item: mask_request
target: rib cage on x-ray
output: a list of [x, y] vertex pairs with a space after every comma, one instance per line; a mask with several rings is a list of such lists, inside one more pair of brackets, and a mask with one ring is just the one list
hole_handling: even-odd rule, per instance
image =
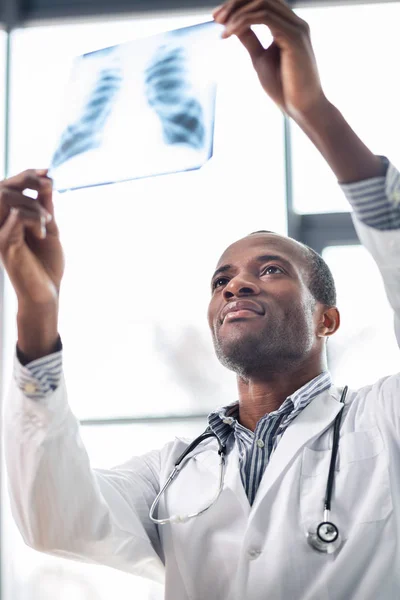
[[183, 47], [171, 47], [164, 45], [157, 50], [145, 72], [146, 97], [149, 104], [157, 113], [161, 121], [165, 144], [186, 144], [196, 149], [201, 149], [205, 143], [205, 128], [203, 118], [203, 109], [198, 99], [193, 96], [193, 91], [188, 81], [185, 51]]
[[213, 49], [219, 41], [214, 23], [209, 22], [98, 50], [77, 58], [69, 86], [66, 92], [66, 122], [57, 143], [50, 166], [50, 175], [54, 180], [56, 190], [63, 191], [157, 175], [199, 169], [213, 156], [213, 147], [216, 79], [213, 67], [208, 64], [210, 56], [214, 57]]
[[85, 106], [79, 119], [73, 124], [68, 126], [62, 134], [59, 144], [53, 156], [51, 167], [53, 168], [57, 167], [71, 158], [77, 155], [100, 147], [102, 143], [102, 135], [105, 124], [112, 110], [117, 95], [120, 90], [123, 80], [122, 70], [118, 67], [114, 66], [101, 70], [95, 86]]

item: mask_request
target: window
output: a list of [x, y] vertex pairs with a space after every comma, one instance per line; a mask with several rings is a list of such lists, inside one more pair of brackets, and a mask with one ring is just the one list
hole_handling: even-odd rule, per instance
[[6, 68], [6, 47], [7, 37], [5, 32], [0, 29], [0, 80], [2, 83], [0, 87], [0, 161], [0, 179], [4, 179], [4, 160], [5, 138], [5, 121], [4, 117], [5, 111]]
[[[2, 505], [3, 515], [2, 533], [5, 539], [6, 557], [4, 561], [5, 570], [2, 580], [5, 599], [24, 598], [31, 600], [110, 600], [130, 600], [135, 597], [144, 600], [162, 600], [164, 596], [162, 586], [143, 579], [102, 566], [86, 565], [49, 556], [33, 551], [24, 544], [14, 524], [10, 511], [7, 494]], [[197, 421], [176, 422], [136, 425], [111, 425], [83, 427], [81, 433], [92, 463], [94, 467], [108, 468], [123, 463], [132, 456], [141, 454], [155, 448], [160, 448], [176, 436], [192, 439], [201, 433], [204, 428], [204, 423]]]
[[[161, 446], [176, 435], [195, 437], [204, 427], [204, 420], [190, 418], [236, 399], [235, 376], [226, 372], [215, 359], [206, 320], [211, 275], [220, 254], [232, 241], [260, 228], [285, 233], [283, 122], [279, 111], [270, 103], [261, 89], [245, 51], [235, 39], [222, 42], [216, 122], [214, 156], [202, 170], [61, 194], [54, 201], [67, 261], [67, 268], [61, 296], [60, 329], [64, 345], [65, 370], [71, 406], [79, 419], [179, 415], [188, 419], [157, 424], [82, 426], [82, 435], [94, 466], [106, 467], [128, 459], [130, 455]], [[62, 99], [73, 57], [81, 53], [150, 34], [207, 20], [207, 14], [78, 25], [34, 27], [12, 33], [12, 79], [10, 172], [15, 173], [29, 167], [45, 167], [55, 147]], [[69, 600], [101, 600], [137, 598], [160, 600], [164, 595], [158, 586], [107, 568], [81, 565], [38, 554], [24, 545], [11, 518], [7, 497], [3, 501], [3, 535], [7, 568], [2, 579], [5, 598], [62, 598], [61, 593]], [[15, 340], [15, 297], [7, 283], [5, 317], [5, 379], [10, 378]]]
[[[203, 413], [235, 397], [235, 378], [221, 367], [214, 356], [206, 321], [210, 276], [221, 253], [230, 243], [252, 231], [265, 228], [285, 232], [283, 125], [280, 113], [265, 97], [244, 48], [234, 39], [221, 43], [221, 62], [217, 106], [214, 157], [201, 170], [62, 194], [56, 199], [56, 211], [67, 259], [67, 270], [62, 290], [60, 328], [65, 348], [65, 367], [72, 408], [80, 418], [135, 415]], [[16, 172], [31, 165], [46, 165], [54, 148], [60, 106], [71, 59], [83, 51], [208, 19], [208, 14], [195, 17], [158, 20], [136, 20], [128, 24], [43, 27], [17, 31], [13, 35], [12, 120], [11, 172]], [[26, 95], [38, 89], [39, 80], [41, 93]]]
[[337, 287], [338, 305], [341, 315], [341, 325], [337, 333], [328, 342], [329, 367], [335, 382], [339, 385], [348, 385], [355, 388], [374, 383], [380, 378], [399, 371], [399, 353], [394, 333], [393, 322], [393, 312], [388, 302], [380, 273], [376, 264], [366, 249], [361, 246], [334, 246], [324, 249], [323, 256], [331, 268]]
[[[400, 16], [400, 2], [362, 5], [302, 8], [295, 11], [309, 23], [324, 90], [329, 100], [337, 106], [363, 141], [377, 154], [385, 154], [396, 164], [400, 164], [400, 153], [395, 132], [400, 126], [399, 106], [400, 92], [395, 76], [400, 46], [397, 26]], [[294, 208], [301, 213], [312, 213], [349, 211], [349, 207], [337, 184], [334, 176], [323, 159], [302, 131], [294, 124], [292, 129]]]

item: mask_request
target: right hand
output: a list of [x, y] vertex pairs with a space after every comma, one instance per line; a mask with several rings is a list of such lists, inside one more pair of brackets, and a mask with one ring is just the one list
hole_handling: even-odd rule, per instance
[[[54, 217], [54, 208], [52, 198], [52, 180], [47, 177], [47, 170], [28, 170], [0, 182], [0, 257], [7, 272], [18, 298], [19, 308], [25, 307], [44, 309], [53, 307], [57, 310], [60, 285], [64, 270], [64, 259], [57, 226]], [[23, 194], [27, 188], [39, 192], [36, 200]]]
[[[307, 115], [320, 107], [325, 107], [328, 103], [322, 89], [308, 24], [295, 13], [285, 0], [228, 0], [214, 11], [214, 19], [226, 27], [223, 37], [236, 35], [248, 51], [263, 88], [273, 101], [288, 115], [296, 119]], [[267, 25], [273, 37], [273, 43], [265, 50], [251, 26], [260, 24]]]

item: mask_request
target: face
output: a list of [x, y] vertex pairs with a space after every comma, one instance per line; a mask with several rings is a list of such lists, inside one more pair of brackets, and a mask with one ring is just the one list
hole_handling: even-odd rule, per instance
[[300, 364], [321, 347], [321, 340], [316, 335], [316, 330], [324, 308], [314, 300], [308, 288], [306, 259], [302, 247], [293, 240], [274, 234], [253, 234], [234, 243], [222, 255], [211, 282], [212, 294], [208, 312], [208, 319], [217, 356], [222, 364], [244, 378], [262, 373], [283, 371]]

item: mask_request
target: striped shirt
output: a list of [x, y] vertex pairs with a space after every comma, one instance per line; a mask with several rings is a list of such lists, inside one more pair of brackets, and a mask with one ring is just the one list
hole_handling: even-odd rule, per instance
[[386, 157], [381, 156], [380, 158], [387, 168], [386, 175], [372, 178], [358, 182], [347, 184], [342, 184], [341, 188], [350, 204], [355, 214], [360, 221], [371, 227], [381, 230], [391, 230], [400, 228], [400, 172], [390, 163]]
[[[253, 503], [260, 481], [270, 457], [287, 427], [314, 397], [330, 387], [331, 383], [329, 373], [324, 372], [287, 398], [278, 410], [264, 416], [257, 425], [254, 433], [248, 430], [238, 422], [238, 402], [209, 414], [209, 424], [223, 441], [228, 439], [232, 433], [239, 450], [241, 476], [249, 501]], [[341, 187], [358, 219], [369, 226], [381, 230], [388, 230], [400, 228], [400, 172], [384, 157], [380, 157], [387, 167], [386, 175], [348, 184], [342, 184]], [[50, 355], [27, 364], [17, 347], [14, 365], [14, 376], [20, 388], [28, 398], [39, 400], [51, 394], [61, 381], [62, 373], [62, 347], [59, 339], [59, 350]]]
[[329, 372], [323, 372], [291, 395], [283, 403], [278, 410], [268, 413], [259, 420], [254, 432], [241, 425], [238, 420], [239, 412], [239, 402], [234, 403], [211, 413], [208, 418], [209, 425], [222, 443], [226, 444], [232, 434], [239, 451], [239, 465], [242, 482], [250, 504], [252, 505], [261, 480], [271, 455], [288, 426], [309, 403], [318, 395], [331, 387], [332, 383]]

